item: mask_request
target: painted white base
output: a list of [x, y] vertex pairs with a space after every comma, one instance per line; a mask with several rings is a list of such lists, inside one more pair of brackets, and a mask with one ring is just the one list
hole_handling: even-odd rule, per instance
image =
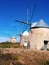
[[27, 46], [28, 43], [26, 42], [25, 41], [24, 46]]

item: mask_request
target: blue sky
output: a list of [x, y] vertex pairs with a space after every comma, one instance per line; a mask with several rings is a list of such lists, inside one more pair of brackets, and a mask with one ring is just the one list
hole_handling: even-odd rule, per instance
[[36, 9], [33, 17], [31, 21], [31, 22], [35, 22], [41, 20], [39, 19], [43, 19], [49, 26], [49, 0], [0, 0], [0, 41], [5, 41], [9, 40], [10, 37], [15, 36], [16, 36], [17, 33], [22, 33], [23, 30], [25, 25], [23, 24], [21, 24], [17, 22], [15, 22], [16, 19], [24, 21], [28, 20], [27, 19], [27, 7], [29, 11], [28, 17], [29, 15], [29, 20], [31, 16], [34, 8], [34, 4], [36, 4]]

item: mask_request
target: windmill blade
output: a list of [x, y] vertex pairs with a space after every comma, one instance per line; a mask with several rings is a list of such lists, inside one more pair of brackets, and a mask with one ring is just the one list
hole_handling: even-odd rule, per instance
[[16, 21], [26, 24], [27, 24], [27, 25], [22, 32], [22, 35], [23, 33], [27, 28], [29, 24], [29, 28], [31, 25], [31, 23], [29, 23], [32, 19], [36, 8], [36, 3], [34, 6], [34, 9], [31, 17], [29, 21], [29, 22], [25, 22], [17, 20]]
[[28, 22], [24, 22], [19, 20], [14, 20], [17, 22], [23, 23], [24, 24], [28, 24]]
[[[17, 22], [18, 22], [28, 25], [26, 26], [25, 26], [21, 34], [21, 37], [23, 33], [27, 28], [29, 24], [29, 27], [31, 27], [31, 23], [30, 23], [32, 19], [35, 12], [36, 6], [36, 5], [35, 3], [32, 15], [29, 21], [28, 23], [28, 21], [26, 22], [18, 20], [14, 20]], [[18, 33], [18, 35], [19, 35], [19, 34]]]
[[36, 8], [36, 4], [34, 4], [34, 8], [30, 19], [29, 21], [30, 23], [34, 15]]
[[15, 20], [15, 22], [18, 22], [29, 25], [31, 24], [28, 22], [24, 22], [19, 20]]
[[26, 29], [27, 29], [28, 25], [26, 26], [25, 27], [22, 32], [22, 35]]
[[20, 34], [15, 34], [21, 36], [23, 35]]
[[[33, 17], [36, 7], [36, 4], [34, 4], [34, 9], [31, 17], [29, 21], [30, 22], [31, 22], [31, 21]], [[27, 25], [23, 31], [22, 33], [27, 29], [28, 25]], [[29, 22], [29, 27], [31, 27], [31, 23], [30, 24]]]
[[19, 41], [20, 43], [21, 39], [22, 34], [16, 34], [17, 38], [19, 37]]

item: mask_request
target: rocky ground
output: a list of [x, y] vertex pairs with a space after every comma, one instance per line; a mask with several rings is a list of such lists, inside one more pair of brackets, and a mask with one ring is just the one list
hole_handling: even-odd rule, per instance
[[0, 48], [0, 65], [49, 65], [49, 51], [44, 50], [46, 51], [42, 50], [38, 50], [28, 49], [18, 49], [14, 48], [16, 49], [12, 48]]

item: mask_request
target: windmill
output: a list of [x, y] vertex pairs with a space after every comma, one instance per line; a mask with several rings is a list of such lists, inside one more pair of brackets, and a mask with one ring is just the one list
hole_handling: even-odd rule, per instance
[[34, 8], [31, 16], [29, 20], [28, 13], [28, 8], [27, 11], [27, 21], [15, 20], [15, 22], [18, 22], [24, 24], [25, 26], [23, 29], [22, 33], [20, 34], [15, 34], [18, 35], [20, 36], [20, 45], [23, 45], [25, 47], [30, 48], [30, 43], [29, 36], [23, 38], [22, 34], [25, 32], [28, 27], [29, 27], [29, 32], [31, 28], [31, 23], [32, 25], [31, 21], [34, 15], [36, 8], [36, 4], [34, 4]]
[[[23, 30], [21, 34], [15, 34], [20, 36], [20, 45], [24, 45], [25, 47], [30, 48], [29, 36], [25, 37], [26, 36], [23, 37], [22, 35], [26, 30], [29, 25], [29, 31], [31, 27], [32, 22], [31, 24], [31, 21], [35, 12], [36, 6], [36, 4], [34, 4], [34, 8], [31, 16], [29, 20], [28, 13], [28, 8], [27, 11], [27, 21], [26, 22], [24, 21], [19, 20], [15, 20], [15, 22], [24, 23], [22, 24], [26, 25], [24, 29], [23, 27]], [[24, 41], [22, 41], [23, 39]], [[25, 39], [26, 40], [24, 40], [24, 39]]]
[[[21, 45], [22, 35], [26, 30], [29, 26], [29, 30], [30, 32], [31, 24], [32, 24], [31, 21], [34, 15], [36, 8], [36, 4], [34, 2], [34, 6], [32, 14], [30, 18], [30, 20], [28, 16], [29, 12], [27, 8], [27, 21], [15, 20], [15, 22], [17, 22], [21, 23], [25, 25], [25, 27], [23, 27], [23, 30], [21, 34], [17, 34], [15, 35], [20, 36], [20, 43]], [[25, 37], [23, 37], [27, 40], [29, 40], [29, 37], [28, 39]]]

